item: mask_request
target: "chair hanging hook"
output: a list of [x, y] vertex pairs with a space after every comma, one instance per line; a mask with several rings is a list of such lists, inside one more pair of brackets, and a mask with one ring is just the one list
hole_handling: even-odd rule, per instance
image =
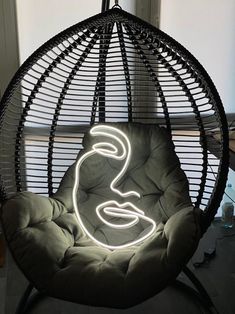
[[113, 7], [113, 8], [117, 8], [122, 9], [120, 5], [119, 4], [119, 0], [115, 0], [114, 3], [115, 3]]

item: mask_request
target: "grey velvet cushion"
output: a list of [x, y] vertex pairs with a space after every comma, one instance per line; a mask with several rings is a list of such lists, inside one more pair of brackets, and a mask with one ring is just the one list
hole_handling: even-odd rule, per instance
[[[191, 205], [188, 189], [188, 183], [184, 173], [180, 167], [179, 161], [174, 151], [174, 147], [165, 130], [156, 126], [120, 123], [112, 125], [123, 131], [130, 139], [132, 150], [131, 162], [124, 176], [118, 184], [118, 188], [123, 191], [134, 189], [140, 193], [141, 197], [137, 200], [133, 197], [129, 200], [140, 208], [157, 223], [157, 228], [152, 236], [139, 245], [117, 250], [111, 250], [97, 245], [82, 232], [75, 217], [71, 195], [74, 182], [75, 170], [75, 164], [69, 168], [64, 177], [57, 192], [52, 199], [26, 192], [20, 193], [4, 204], [2, 211], [2, 215], [6, 236], [12, 251], [20, 267], [26, 275], [35, 285], [38, 289], [56, 297], [84, 304], [121, 308], [132, 306], [152, 296], [162, 289], [176, 277], [196, 249], [200, 237], [199, 218], [200, 211]], [[117, 245], [133, 239], [141, 235], [147, 227], [141, 222], [129, 230], [115, 232], [98, 220], [93, 207], [101, 202], [111, 198], [121, 203], [120, 196], [110, 191], [110, 182], [120, 169], [120, 162], [97, 154], [86, 160], [82, 166], [79, 174], [80, 178], [80, 184], [77, 193], [78, 207], [85, 225], [96, 238], [105, 243]], [[78, 160], [85, 153], [90, 150], [95, 141], [99, 141], [103, 138], [94, 138], [88, 133], [83, 140], [84, 149], [80, 153]]]

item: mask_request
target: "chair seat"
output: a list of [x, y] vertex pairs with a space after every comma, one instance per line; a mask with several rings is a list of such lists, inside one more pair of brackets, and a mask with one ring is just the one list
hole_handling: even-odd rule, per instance
[[171, 282], [178, 274], [196, 249], [200, 237], [199, 220], [199, 211], [190, 207], [184, 208], [169, 218], [166, 224], [160, 223], [153, 236], [138, 246], [112, 251], [96, 245], [87, 237], [82, 235], [73, 214], [67, 212], [63, 204], [53, 199], [33, 194], [29, 192], [23, 192], [18, 194], [5, 204], [3, 214], [5, 229], [12, 252], [18, 264], [26, 276], [35, 286], [40, 291], [45, 292], [51, 296], [83, 304], [116, 308], [126, 308], [137, 304], [156, 294]]
[[[145, 210], [146, 214], [154, 220], [157, 226], [153, 233], [146, 239], [138, 244], [112, 250], [97, 244], [83, 231], [74, 212], [74, 205], [72, 195], [75, 177], [75, 169], [76, 163], [69, 168], [64, 177], [57, 192], [53, 197], [46, 197], [27, 192], [18, 193], [4, 204], [2, 211], [2, 215], [5, 232], [12, 252], [18, 264], [26, 276], [35, 286], [38, 290], [46, 293], [51, 296], [83, 304], [116, 308], [125, 308], [138, 304], [157, 293], [174, 280], [194, 252], [196, 248], [201, 235], [199, 224], [200, 211], [192, 206], [188, 193], [187, 182], [184, 173], [180, 168], [172, 143], [168, 141], [165, 131], [155, 126], [146, 126], [131, 124], [122, 124], [118, 126], [127, 135], [131, 142], [133, 151], [132, 158], [126, 172], [128, 173], [117, 187], [124, 192], [131, 188], [137, 190], [141, 195], [135, 205]], [[81, 210], [81, 214], [91, 233], [106, 244], [115, 242], [117, 236], [113, 236], [108, 226], [98, 222], [94, 212], [94, 207], [101, 201], [115, 196], [109, 190], [110, 179], [118, 170], [118, 161], [111, 161], [100, 156], [96, 156], [84, 164], [79, 175], [81, 186], [76, 190], [78, 206]], [[145, 232], [144, 224], [138, 223], [130, 232], [124, 231], [118, 231], [122, 235], [121, 240], [125, 242]], [[84, 149], [77, 158], [78, 162], [91, 148], [95, 139], [88, 133], [83, 140]], [[119, 194], [115, 200], [121, 203]]]

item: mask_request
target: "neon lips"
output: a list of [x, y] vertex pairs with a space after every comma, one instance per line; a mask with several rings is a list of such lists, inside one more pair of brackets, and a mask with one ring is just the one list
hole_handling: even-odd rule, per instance
[[[149, 231], [141, 237], [139, 237], [135, 240], [119, 245], [109, 245], [98, 240], [88, 231], [81, 218], [77, 202], [77, 192], [79, 185], [79, 173], [81, 165], [86, 159], [95, 154], [100, 154], [100, 155], [118, 160], [125, 160], [124, 164], [121, 170], [118, 174], [112, 181], [109, 188], [115, 193], [124, 198], [131, 196], [135, 196], [140, 198], [140, 194], [134, 190], [125, 192], [122, 192], [114, 187], [123, 176], [127, 169], [130, 162], [131, 154], [131, 146], [128, 137], [120, 130], [114, 127], [105, 125], [98, 125], [91, 128], [90, 133], [93, 136], [104, 136], [113, 139], [119, 143], [121, 148], [122, 152], [118, 152], [118, 148], [113, 144], [108, 142], [99, 142], [94, 144], [91, 150], [87, 152], [76, 162], [75, 171], [75, 179], [72, 194], [72, 198], [76, 217], [81, 228], [86, 235], [93, 240], [96, 244], [112, 250], [124, 248], [135, 245], [143, 241], [152, 235], [156, 228], [156, 224], [155, 221], [148, 217], [146, 217], [144, 211], [140, 209], [130, 202], [119, 203], [114, 200], [109, 200], [98, 205], [95, 210], [97, 215], [102, 222], [111, 228], [118, 229], [124, 229], [132, 227], [142, 219], [150, 223], [151, 227]], [[119, 224], [112, 223], [105, 218], [102, 214], [103, 213], [110, 217], [116, 217], [125, 219], [129, 222]]]

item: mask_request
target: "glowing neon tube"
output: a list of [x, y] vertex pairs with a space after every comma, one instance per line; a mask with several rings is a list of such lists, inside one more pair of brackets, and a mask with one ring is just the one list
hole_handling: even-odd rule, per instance
[[[75, 171], [75, 178], [72, 196], [75, 214], [79, 224], [84, 234], [91, 238], [96, 244], [112, 250], [124, 248], [138, 244], [152, 235], [156, 228], [156, 224], [155, 221], [145, 215], [144, 211], [143, 211], [130, 202], [119, 203], [114, 200], [109, 200], [98, 205], [95, 210], [97, 215], [102, 222], [111, 228], [118, 229], [126, 229], [131, 227], [138, 223], [140, 219], [142, 219], [148, 222], [152, 225], [149, 231], [143, 236], [127, 243], [120, 245], [109, 245], [98, 240], [87, 230], [81, 218], [77, 204], [77, 192], [79, 185], [79, 173], [81, 165], [86, 159], [95, 154], [100, 154], [100, 155], [118, 160], [125, 160], [124, 164], [121, 170], [118, 174], [112, 181], [109, 188], [115, 193], [123, 197], [135, 196], [139, 198], [140, 194], [135, 191], [122, 192], [115, 188], [115, 186], [127, 170], [131, 156], [131, 146], [128, 137], [120, 130], [111, 126], [103, 125], [96, 125], [90, 131], [91, 136], [103, 136], [111, 138], [118, 142], [121, 146], [122, 152], [120, 155], [117, 148], [114, 144], [106, 142], [99, 142], [94, 144], [91, 150], [87, 152], [76, 162]], [[119, 224], [111, 223], [101, 215], [103, 211], [107, 216], [127, 219], [130, 222]]]

